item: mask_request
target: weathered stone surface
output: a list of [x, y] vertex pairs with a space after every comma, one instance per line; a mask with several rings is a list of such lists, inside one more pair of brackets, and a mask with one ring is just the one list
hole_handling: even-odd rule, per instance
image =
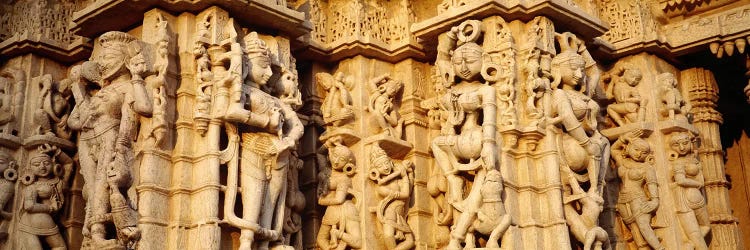
[[748, 154], [747, 124], [725, 114], [750, 110], [736, 82], [744, 82], [750, 63], [746, 48], [750, 31], [749, 1], [655, 0], [420, 0], [231, 0], [101, 0], [95, 1], [15, 0], [0, 5], [0, 249], [613, 249], [743, 249], [748, 228], [746, 159]]

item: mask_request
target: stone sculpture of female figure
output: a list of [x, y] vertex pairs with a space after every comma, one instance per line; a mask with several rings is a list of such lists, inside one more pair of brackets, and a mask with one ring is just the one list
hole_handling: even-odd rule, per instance
[[[458, 76], [458, 81], [449, 76], [447, 83], [448, 87], [445, 94], [439, 99], [447, 114], [447, 120], [441, 129], [441, 134], [434, 139], [431, 147], [437, 163], [446, 177], [448, 182], [447, 198], [455, 205], [464, 199], [464, 182], [459, 172], [471, 171], [482, 167], [486, 169], [495, 169], [497, 165], [496, 126], [496, 114], [497, 110], [495, 89], [481, 82], [480, 72], [482, 68], [484, 52], [481, 46], [471, 40], [459, 46], [453, 51], [453, 55], [449, 57], [450, 68], [445, 69]], [[455, 43], [457, 29], [453, 29], [448, 35], [451, 39], [442, 42]]]
[[[571, 33], [565, 33], [557, 36], [562, 51], [552, 59], [551, 73], [553, 77], [550, 109], [550, 124], [556, 125], [561, 124], [564, 131], [557, 140], [561, 163], [559, 167], [563, 184], [563, 196], [566, 219], [572, 233], [580, 242], [584, 243], [584, 248], [599, 248], [608, 241], [606, 231], [597, 226], [597, 219], [602, 209], [603, 200], [601, 195], [603, 171], [608, 163], [609, 141], [598, 132], [596, 116], [599, 110], [599, 106], [589, 95], [597, 75], [591, 75], [592, 79], [586, 74], [586, 67], [596, 67], [585, 49], [583, 55], [578, 54], [580, 46], [578, 40]], [[589, 190], [583, 190], [580, 182], [588, 182]]]
[[614, 98], [616, 102], [607, 106], [607, 112], [617, 124], [619, 126], [638, 121], [642, 121], [645, 114], [642, 109], [645, 107], [645, 103], [647, 99], [641, 97], [636, 86], [641, 82], [642, 76], [640, 70], [632, 66], [625, 66], [617, 70], [620, 71], [616, 73], [621, 76], [608, 86], [607, 93], [608, 98]]
[[680, 119], [687, 120], [686, 116], [689, 112], [690, 108], [689, 104], [683, 99], [681, 94], [677, 87], [677, 80], [673, 74], [668, 72], [666, 73], [662, 73], [657, 76], [657, 81], [660, 87], [659, 91], [660, 101], [660, 105], [659, 112], [662, 119]]
[[[247, 74], [244, 84], [244, 106], [248, 109], [227, 109], [227, 122], [235, 122], [245, 125], [241, 131], [241, 152], [239, 158], [241, 195], [243, 207], [242, 220], [231, 216], [230, 223], [241, 228], [240, 244], [239, 249], [268, 249], [270, 244], [280, 239], [283, 227], [283, 220], [274, 220], [275, 217], [281, 217], [285, 208], [285, 195], [287, 188], [287, 175], [290, 163], [291, 153], [302, 134], [302, 125], [294, 110], [280, 99], [260, 89], [267, 84], [277, 84], [269, 82], [272, 75], [270, 51], [264, 41], [259, 38], [257, 33], [253, 32], [244, 37], [245, 45], [244, 51], [247, 61], [244, 70]], [[229, 164], [230, 171], [237, 171], [237, 156]], [[231, 209], [234, 205], [233, 199], [228, 210], [224, 209], [226, 216], [234, 215]], [[229, 131], [236, 130], [236, 125], [226, 124]], [[244, 73], [228, 72], [230, 74], [244, 75]], [[239, 66], [229, 68], [239, 70]], [[233, 186], [235, 192], [237, 187], [235, 182]]]
[[[23, 201], [17, 227], [17, 246], [24, 250], [42, 250], [42, 239], [54, 250], [66, 250], [66, 244], [52, 216], [56, 212], [61, 209], [64, 201], [63, 190], [66, 180], [72, 169], [73, 160], [56, 148], [44, 144], [30, 156], [29, 167], [30, 172], [21, 180], [26, 186], [23, 193]], [[56, 157], [60, 157], [61, 165], [55, 162]]]
[[411, 190], [413, 179], [413, 164], [409, 161], [404, 161], [400, 164], [395, 164], [379, 146], [374, 146], [370, 155], [372, 167], [369, 178], [378, 184], [377, 191], [378, 195], [384, 198], [379, 203], [376, 209], [376, 215], [382, 227], [386, 249], [397, 249], [402, 250], [411, 249], [415, 246], [413, 233], [406, 220], [409, 200], [411, 195]]
[[706, 201], [701, 189], [704, 184], [702, 172], [702, 168], [693, 148], [693, 136], [688, 132], [684, 131], [682, 132], [674, 132], [669, 139], [669, 145], [672, 152], [669, 159], [672, 165], [673, 183], [672, 187], [674, 192], [675, 202], [675, 206], [677, 210], [677, 216], [683, 229], [692, 243], [695, 249], [709, 249], [704, 238], [710, 229], [710, 223], [706, 205]]
[[636, 243], [639, 247], [643, 247], [647, 244], [654, 249], [664, 249], [650, 224], [653, 213], [658, 209], [659, 203], [658, 187], [655, 170], [653, 168], [653, 163], [649, 159], [651, 150], [649, 144], [644, 140], [640, 138], [643, 134], [643, 130], [636, 130], [620, 137], [612, 146], [612, 156], [616, 162], [618, 176], [621, 180], [621, 187], [617, 206], [617, 210], [623, 221], [635, 236]]
[[344, 78], [344, 74], [340, 72], [334, 75], [336, 76], [325, 73], [320, 73], [316, 74], [316, 82], [322, 86], [327, 93], [320, 110], [323, 112], [323, 118], [325, 123], [338, 127], [347, 123], [354, 119], [354, 111], [352, 105], [352, 98], [349, 89], [352, 83]]
[[9, 207], [10, 202], [13, 198], [15, 193], [15, 182], [18, 178], [18, 174], [15, 168], [16, 164], [11, 155], [4, 151], [0, 151], [0, 172], [3, 176], [0, 179], [0, 242], [5, 241], [8, 236], [8, 229], [10, 220], [12, 219], [13, 213], [9, 212], [6, 212], [6, 206]]
[[[134, 158], [132, 144], [136, 132], [138, 115], [150, 116], [152, 112], [151, 96], [146, 91], [143, 78], [146, 72], [145, 59], [141, 52], [136, 38], [126, 33], [114, 31], [103, 34], [99, 39], [101, 49], [96, 57], [82, 65], [80, 71], [83, 78], [102, 87], [92, 95], [93, 90], [87, 89], [85, 82], [74, 80], [73, 92], [76, 104], [68, 120], [68, 125], [71, 129], [80, 131], [78, 148], [81, 171], [85, 181], [83, 197], [87, 200], [84, 230], [84, 249], [94, 249], [107, 246], [123, 246], [131, 244], [140, 239], [140, 231], [136, 225], [137, 221], [135, 209], [128, 203], [123, 204], [122, 199], [132, 185], [131, 170]], [[114, 225], [118, 236], [118, 240], [107, 239], [107, 225], [110, 221]], [[72, 79], [79, 78], [73, 75]]]
[[[473, 220], [473, 216], [479, 211], [482, 202], [481, 195], [482, 182], [477, 180], [483, 179], [487, 171], [497, 169], [496, 119], [497, 115], [496, 92], [494, 88], [482, 82], [481, 72], [485, 69], [484, 60], [486, 56], [481, 46], [475, 42], [481, 29], [479, 21], [467, 21], [459, 26], [464, 28], [455, 27], [442, 38], [438, 47], [441, 51], [436, 64], [441, 75], [446, 76], [444, 84], [447, 85], [446, 94], [439, 98], [447, 120], [442, 126], [440, 135], [433, 139], [431, 148], [437, 164], [446, 178], [448, 185], [446, 197], [456, 211], [462, 213], [455, 215], [448, 249], [457, 249], [466, 238]], [[476, 171], [475, 181], [467, 197], [464, 196], [464, 180], [460, 172]], [[457, 48], [453, 49], [458, 39], [461, 43]], [[464, 30], [473, 30], [466, 34]]]
[[403, 87], [403, 83], [390, 78], [388, 74], [374, 78], [370, 83], [371, 93], [368, 104], [368, 109], [376, 123], [377, 127], [376, 131], [380, 133], [400, 139], [401, 138], [403, 122], [400, 118], [399, 112], [394, 105], [394, 99], [396, 95]]
[[551, 108], [552, 124], [561, 123], [566, 132], [563, 136], [561, 148], [565, 148], [563, 162], [567, 167], [576, 172], [586, 169], [591, 188], [587, 191], [592, 195], [601, 196], [599, 193], [602, 187], [601, 172], [606, 164], [607, 157], [601, 157], [608, 152], [609, 143], [607, 139], [601, 135], [597, 129], [597, 121], [596, 117], [599, 111], [599, 105], [589, 96], [592, 84], [585, 72], [587, 61], [585, 57], [577, 53], [577, 39], [570, 32], [558, 36], [562, 51], [552, 59], [552, 74], [554, 80], [551, 85], [553, 91]]
[[317, 243], [320, 248], [325, 250], [334, 249], [340, 250], [349, 249], [358, 249], [362, 247], [362, 238], [360, 230], [359, 217], [358, 211], [352, 199], [352, 184], [351, 175], [355, 174], [356, 166], [356, 162], [354, 154], [349, 148], [343, 145], [340, 137], [332, 137], [326, 143], [328, 150], [328, 157], [330, 164], [330, 175], [327, 179], [327, 183], [323, 183], [317, 204], [328, 207], [321, 221], [321, 226], [317, 236]]

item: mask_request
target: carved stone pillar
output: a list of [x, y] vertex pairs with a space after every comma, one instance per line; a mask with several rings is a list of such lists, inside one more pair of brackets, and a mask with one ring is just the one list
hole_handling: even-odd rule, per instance
[[715, 110], [719, 96], [719, 90], [712, 73], [706, 69], [698, 68], [692, 68], [681, 72], [681, 80], [683, 88], [683, 93], [687, 93], [687, 98], [692, 106], [693, 122], [700, 134], [701, 144], [699, 151], [705, 179], [705, 186], [712, 231], [712, 241], [710, 245], [710, 249], [740, 249], [744, 248], [740, 235], [737, 220], [733, 215], [728, 193], [729, 183], [726, 178], [724, 167], [724, 159], [719, 130], [719, 126], [723, 121], [721, 114]]

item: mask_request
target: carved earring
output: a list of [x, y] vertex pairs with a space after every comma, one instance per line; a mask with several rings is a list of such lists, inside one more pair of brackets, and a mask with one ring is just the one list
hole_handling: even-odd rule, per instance
[[32, 174], [26, 174], [21, 178], [21, 182], [26, 185], [30, 185], [36, 181], [36, 176], [35, 176]]
[[18, 177], [18, 174], [16, 170], [11, 167], [9, 167], [3, 172], [3, 176], [6, 180], [11, 182], [15, 181]]
[[371, 181], [376, 181], [380, 179], [380, 174], [378, 170], [376, 169], [371, 169], [369, 175], [369, 179], [373, 180]]

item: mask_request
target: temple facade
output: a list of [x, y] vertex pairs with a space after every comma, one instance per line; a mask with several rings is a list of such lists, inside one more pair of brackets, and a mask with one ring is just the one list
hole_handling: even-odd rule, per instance
[[750, 234], [750, 50], [750, 0], [134, 0], [5, 0], [0, 7], [0, 250], [263, 249], [587, 249], [743, 249]]

